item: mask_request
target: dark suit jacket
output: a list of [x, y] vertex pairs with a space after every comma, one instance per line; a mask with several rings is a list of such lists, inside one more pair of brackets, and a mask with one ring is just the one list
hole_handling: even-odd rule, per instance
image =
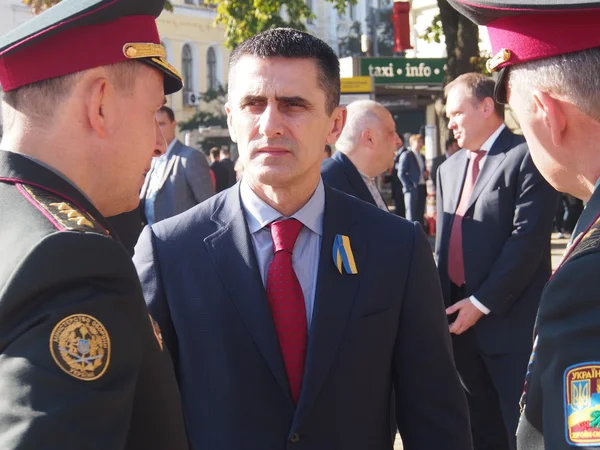
[[[463, 247], [467, 296], [473, 295], [492, 312], [477, 322], [474, 328], [480, 347], [490, 354], [530, 346], [532, 329], [542, 289], [550, 275], [550, 236], [557, 197], [556, 191], [543, 179], [533, 163], [523, 138], [504, 129], [488, 153], [475, 185], [468, 209], [463, 219]], [[451, 229], [468, 166], [467, 150], [461, 150], [446, 161], [438, 170], [436, 257], [445, 300], [449, 306], [451, 283], [448, 276], [448, 248]]]
[[[573, 421], [576, 429], [569, 429], [567, 418], [573, 411], [566, 412], [569, 403], [574, 403], [573, 388], [578, 386], [565, 376], [570, 369], [581, 370], [590, 365], [598, 367], [600, 343], [600, 303], [598, 299], [600, 271], [600, 189], [596, 189], [585, 209], [577, 226], [578, 232], [585, 232], [586, 237], [574, 245], [571, 251], [546, 286], [542, 294], [536, 325], [538, 342], [527, 386], [526, 405], [517, 433], [517, 445], [519, 450], [564, 450], [576, 448], [597, 448], [600, 439], [591, 435], [599, 430], [591, 425], [592, 412], [598, 405], [599, 374], [584, 377], [579, 387], [589, 382], [587, 390], [580, 390], [578, 420]], [[587, 444], [583, 441], [574, 446], [576, 435], [570, 432], [577, 430], [591, 433]]]
[[322, 177], [325, 183], [332, 187], [348, 194], [376, 206], [376, 202], [358, 171], [350, 159], [341, 151], [337, 151], [332, 157], [327, 159], [322, 163], [321, 172]]
[[[186, 145], [177, 140], [162, 175], [157, 195], [154, 202], [155, 221], [159, 221], [183, 212], [210, 197], [215, 193], [212, 183], [208, 161], [204, 154], [200, 151]], [[142, 200], [141, 210], [144, 211], [144, 205], [148, 183], [150, 178], [148, 175], [139, 196]]]
[[[297, 409], [292, 402], [278, 340], [236, 185], [185, 213], [144, 229], [134, 256], [149, 307], [163, 327], [163, 335], [175, 359], [192, 444], [195, 449], [250, 450], [283, 449], [291, 442], [294, 448], [312, 450], [389, 450], [393, 447], [390, 426], [390, 399], [394, 385], [398, 425], [406, 450], [425, 449], [466, 450], [471, 448], [466, 402], [453, 363], [445, 314], [430, 247], [420, 227], [326, 186], [322, 245], [318, 273], [314, 313], [310, 330], [303, 386]], [[331, 258], [334, 239], [338, 233], [349, 236], [358, 269], [358, 275], [340, 274]]]
[[226, 165], [219, 161], [214, 161], [210, 166], [215, 178], [215, 190], [217, 193], [223, 191], [229, 187], [229, 173], [227, 169]]
[[0, 320], [0, 448], [5, 449], [183, 449], [188, 448], [175, 374], [167, 350], [163, 350], [151, 323], [136, 273], [130, 258], [103, 217], [73, 185], [50, 170], [21, 155], [0, 151]]
[[229, 158], [222, 158], [220, 161], [223, 166], [225, 166], [226, 169], [228, 173], [228, 180], [227, 187], [230, 187], [236, 184], [236, 180], [235, 163]]

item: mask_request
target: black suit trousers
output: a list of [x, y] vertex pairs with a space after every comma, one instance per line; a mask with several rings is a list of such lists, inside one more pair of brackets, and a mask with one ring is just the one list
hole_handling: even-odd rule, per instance
[[[474, 327], [459, 335], [451, 335], [456, 366], [468, 400], [474, 446], [474, 450], [516, 450], [516, 430], [520, 413], [518, 404], [522, 391], [529, 355], [529, 351], [525, 351], [488, 355], [479, 348]], [[451, 289], [452, 304], [465, 298], [464, 286], [459, 288], [452, 284]], [[520, 366], [523, 370], [514, 370]]]

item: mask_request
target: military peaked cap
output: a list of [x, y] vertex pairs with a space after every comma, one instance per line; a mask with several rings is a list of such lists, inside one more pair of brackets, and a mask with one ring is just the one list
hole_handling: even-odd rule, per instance
[[500, 72], [496, 84], [496, 99], [501, 102], [506, 102], [505, 81], [506, 67], [517, 64], [583, 50], [600, 47], [600, 35], [595, 28], [600, 22], [600, 1], [568, 0], [449, 0], [450, 4], [462, 14], [477, 24], [487, 26], [492, 48], [492, 56], [487, 63], [488, 70]]
[[182, 89], [182, 76], [166, 60], [166, 52], [161, 44], [155, 20], [163, 10], [165, 0], [63, 0], [63, 1], [11, 31], [0, 38], [0, 82], [5, 92], [25, 85], [97, 67], [130, 60], [138, 60], [154, 67], [163, 73], [166, 95]]

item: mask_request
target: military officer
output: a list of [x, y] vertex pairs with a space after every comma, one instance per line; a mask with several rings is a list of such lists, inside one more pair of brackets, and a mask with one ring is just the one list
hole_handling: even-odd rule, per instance
[[454, 7], [477, 23], [487, 26], [494, 55], [488, 62], [488, 68], [498, 73], [496, 96], [499, 101], [508, 102], [518, 117], [535, 163], [544, 177], [559, 191], [568, 193], [588, 202], [574, 233], [574, 237], [560, 266], [543, 291], [536, 324], [537, 335], [526, 378], [525, 391], [521, 401], [523, 409], [517, 435], [517, 447], [522, 450], [555, 450], [573, 448], [594, 448], [600, 446], [600, 284], [600, 116], [600, 36], [595, 29], [600, 20], [600, 2], [581, 0], [559, 1], [531, 0], [524, 2], [509, 0], [450, 0]]
[[188, 445], [173, 368], [159, 330], [148, 313], [131, 259], [104, 218], [136, 208], [140, 188], [153, 156], [163, 154], [166, 146], [155, 121], [155, 112], [163, 105], [164, 95], [181, 89], [182, 78], [166, 61], [154, 20], [163, 10], [164, 0], [66, 0], [0, 38], [0, 82], [5, 93], [2, 108], [5, 133], [0, 144], [0, 403], [0, 449], [188, 449]]

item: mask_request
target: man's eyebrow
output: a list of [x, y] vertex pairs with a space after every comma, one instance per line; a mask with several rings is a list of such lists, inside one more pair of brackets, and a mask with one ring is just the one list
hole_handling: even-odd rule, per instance
[[[304, 98], [300, 96], [276, 96], [276, 101], [283, 103], [294, 103], [304, 105], [311, 105], [311, 102]], [[267, 97], [258, 95], [246, 95], [240, 99], [240, 104], [242, 105], [249, 102], [263, 102], [267, 101]]]
[[298, 96], [276, 96], [276, 100], [280, 102], [287, 103], [294, 103], [304, 105], [310, 105], [311, 103], [306, 99], [302, 97]]

